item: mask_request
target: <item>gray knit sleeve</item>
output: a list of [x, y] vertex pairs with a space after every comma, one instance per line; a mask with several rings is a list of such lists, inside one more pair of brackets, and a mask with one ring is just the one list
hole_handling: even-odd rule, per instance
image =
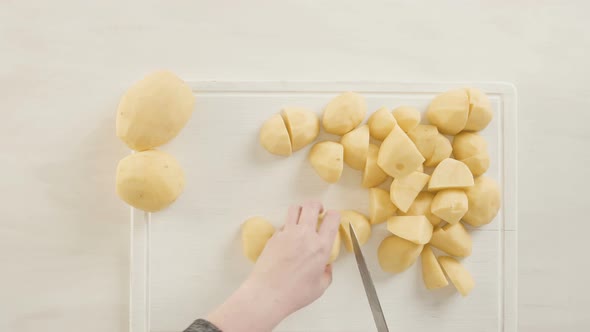
[[207, 321], [202, 319], [198, 319], [185, 330], [184, 332], [223, 332], [211, 323]]

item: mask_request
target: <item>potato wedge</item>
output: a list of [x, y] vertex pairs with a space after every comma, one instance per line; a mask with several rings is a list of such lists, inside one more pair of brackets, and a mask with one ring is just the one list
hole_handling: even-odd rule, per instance
[[415, 199], [429, 181], [430, 176], [426, 174], [418, 172], [412, 172], [412, 173], [404, 177], [395, 178], [392, 183], [390, 189], [390, 199], [397, 208], [403, 212], [407, 212], [410, 206], [411, 206]]
[[438, 191], [432, 202], [431, 209], [432, 213], [450, 224], [454, 224], [458, 223], [468, 210], [468, 201], [467, 196], [464, 190], [456, 189], [448, 189]]
[[368, 152], [367, 159], [363, 173], [362, 180], [362, 186], [366, 188], [371, 188], [379, 185], [385, 181], [389, 176], [378, 166], [377, 161], [379, 151], [379, 147], [373, 144], [369, 144], [369, 148]]
[[434, 229], [430, 242], [432, 246], [450, 255], [460, 257], [467, 257], [471, 255], [473, 246], [471, 237], [461, 222], [454, 224], [448, 224], [440, 228]]
[[425, 245], [420, 245], [393, 235], [384, 239], [381, 243], [378, 249], [378, 261], [383, 271], [391, 273], [398, 273], [405, 270], [415, 263], [421, 252], [424, 246]]
[[478, 227], [490, 223], [495, 217], [499, 211], [501, 200], [500, 189], [495, 181], [485, 176], [481, 176], [475, 179], [475, 185], [465, 190], [468, 200], [469, 209], [463, 218], [464, 221], [472, 226]]
[[408, 175], [419, 168], [425, 160], [414, 144], [403, 130], [399, 126], [395, 126], [383, 142], [379, 150], [377, 162], [383, 171], [394, 178]]
[[352, 224], [354, 228], [360, 244], [361, 246], [365, 244], [369, 239], [371, 234], [371, 225], [368, 219], [363, 215], [355, 211], [351, 210], [341, 210], [341, 216], [340, 233], [346, 249], [350, 252], [354, 251], [353, 250], [352, 242], [350, 234], [349, 224]]
[[370, 116], [367, 123], [369, 127], [371, 137], [382, 142], [397, 124], [395, 119], [392, 113], [389, 109], [385, 107], [381, 107]]
[[305, 108], [297, 107], [285, 107], [282, 111], [282, 116], [290, 137], [293, 152], [297, 151], [311, 143], [318, 137], [320, 129], [320, 124], [319, 117], [312, 111]]
[[343, 169], [343, 146], [337, 142], [326, 141], [315, 144], [310, 151], [308, 158], [312, 166], [320, 177], [325, 181], [331, 183], [335, 183], [340, 179]]
[[433, 226], [437, 226], [441, 223], [441, 218], [431, 213], [431, 204], [435, 194], [430, 192], [422, 191], [418, 195], [406, 213], [400, 212], [399, 215], [412, 216], [424, 216], [430, 221]]
[[340, 142], [344, 149], [344, 162], [352, 168], [359, 170], [363, 170], [367, 160], [370, 136], [369, 133], [369, 128], [367, 125], [363, 125], [343, 135]]
[[433, 230], [433, 227], [429, 220], [424, 216], [394, 216], [387, 219], [387, 228], [390, 232], [399, 237], [417, 244], [425, 244], [429, 242], [431, 238]]
[[467, 296], [471, 292], [475, 285], [475, 281], [467, 269], [460, 263], [455, 259], [451, 257], [447, 256], [440, 256], [438, 260], [442, 268], [453, 284], [462, 296]]
[[435, 191], [444, 189], [465, 188], [473, 186], [474, 182], [473, 176], [467, 166], [463, 163], [457, 160], [451, 158], [447, 158], [440, 163], [434, 170], [429, 182], [428, 190]]
[[380, 188], [369, 188], [369, 219], [371, 224], [378, 224], [386, 221], [386, 219], [394, 215], [397, 209], [393, 203], [391, 202], [389, 192], [386, 191]]
[[469, 131], [480, 131], [486, 128], [493, 118], [493, 114], [490, 101], [486, 94], [482, 91], [476, 88], [467, 88], [466, 91], [468, 95], [469, 99], [469, 115], [464, 130]]
[[425, 245], [423, 250], [421, 254], [422, 268], [422, 274], [424, 283], [427, 289], [431, 290], [436, 289], [442, 288], [448, 286], [448, 282], [444, 273], [437, 259], [429, 245]]
[[392, 113], [397, 123], [401, 128], [406, 133], [415, 127], [420, 123], [421, 119], [421, 114], [416, 108], [407, 106], [401, 106], [394, 109]]
[[259, 139], [260, 143], [265, 149], [271, 153], [282, 156], [290, 156], [292, 153], [292, 149], [291, 140], [289, 136], [289, 133], [282, 117], [280, 114], [275, 114], [265, 121], [261, 128], [259, 135]]
[[469, 100], [468, 95], [465, 89], [454, 89], [440, 94], [433, 99], [427, 110], [427, 117], [430, 122], [438, 128], [439, 132], [448, 135], [455, 135], [462, 131], [465, 127], [469, 116]]
[[248, 219], [242, 224], [241, 229], [242, 246], [244, 254], [247, 258], [253, 262], [256, 262], [269, 239], [273, 236], [275, 229], [270, 222], [262, 217], [253, 217]]
[[339, 135], [343, 135], [349, 132], [358, 126], [363, 120], [367, 111], [367, 107], [365, 99], [359, 94], [352, 92], [345, 92], [332, 99], [327, 105], [324, 110], [322, 122], [325, 131], [331, 134]]

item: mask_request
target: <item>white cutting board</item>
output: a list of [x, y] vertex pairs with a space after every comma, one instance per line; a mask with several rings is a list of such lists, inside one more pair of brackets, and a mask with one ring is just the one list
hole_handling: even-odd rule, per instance
[[[430, 292], [423, 286], [419, 261], [408, 270], [396, 276], [380, 271], [375, 250], [387, 233], [382, 224], [375, 227], [370, 242], [362, 248], [376, 286], [386, 318], [392, 331], [481, 332], [515, 332], [517, 328], [517, 241], [516, 92], [512, 85], [504, 83], [391, 83], [355, 82], [190, 82], [197, 97], [196, 109], [190, 122], [173, 142], [162, 149], [175, 155], [185, 169], [187, 182], [185, 192], [171, 208], [151, 216], [137, 210], [131, 212], [131, 308], [130, 327], [133, 332], [164, 332], [181, 331], [195, 319], [203, 316], [227, 297], [249, 273], [253, 265], [241, 254], [240, 225], [248, 216], [265, 215], [277, 226], [281, 225], [289, 205], [312, 198], [323, 200], [326, 207], [334, 209], [353, 209], [368, 214], [368, 190], [360, 186], [361, 172], [346, 167], [340, 182], [331, 186], [320, 179], [306, 161], [309, 146], [288, 158], [272, 156], [258, 144], [258, 131], [264, 121], [285, 106], [305, 106], [320, 113], [324, 105], [339, 92], [353, 90], [365, 96], [371, 113], [382, 106], [412, 105], [423, 111], [436, 94], [455, 87], [477, 86], [489, 94], [494, 110], [494, 119], [482, 134], [488, 140], [492, 163], [487, 175], [499, 181], [503, 192], [503, 206], [493, 223], [472, 231], [474, 243], [472, 256], [462, 260], [476, 281], [476, 287], [469, 297], [463, 299], [452, 287]], [[374, 331], [375, 327], [354, 258], [342, 248], [340, 258], [334, 263], [334, 283], [320, 300], [285, 320], [276, 330], [285, 332], [351, 332]], [[320, 139], [338, 139], [322, 132]]]

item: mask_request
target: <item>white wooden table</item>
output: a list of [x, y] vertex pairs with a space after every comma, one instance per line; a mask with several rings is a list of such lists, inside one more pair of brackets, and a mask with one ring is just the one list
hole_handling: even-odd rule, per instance
[[584, 169], [590, 160], [589, 142], [590, 98], [588, 51], [590, 47], [589, 3], [585, 1], [554, 2], [544, 1], [324, 1], [64, 1], [7, 1], [0, 2], [0, 196], [3, 217], [0, 221], [0, 331], [126, 331], [128, 324], [128, 208], [114, 195], [114, 171], [117, 161], [128, 152], [114, 135], [114, 116], [118, 98], [127, 86], [154, 68], [168, 68], [191, 80], [268, 80], [511, 81], [519, 88], [519, 291], [520, 332], [584, 331], [590, 330], [590, 287], [587, 281], [590, 265], [585, 244], [590, 225], [586, 218], [587, 196], [584, 190], [590, 183]]

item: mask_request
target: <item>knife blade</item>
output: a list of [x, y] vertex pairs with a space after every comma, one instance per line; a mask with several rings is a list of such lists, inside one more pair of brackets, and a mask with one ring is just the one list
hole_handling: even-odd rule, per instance
[[351, 222], [349, 225], [353, 248], [358, 267], [359, 269], [364, 287], [372, 313], [378, 332], [389, 332], [389, 331], [383, 312], [377, 293], [360, 247], [356, 233]]

